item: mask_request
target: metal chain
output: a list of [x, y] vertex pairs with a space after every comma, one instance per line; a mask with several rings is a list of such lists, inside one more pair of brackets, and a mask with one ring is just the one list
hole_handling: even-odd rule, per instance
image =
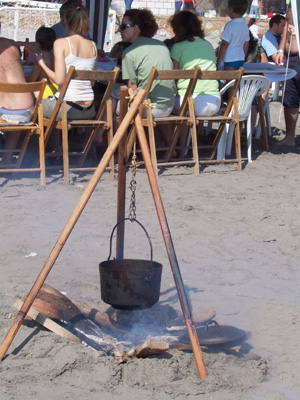
[[128, 219], [129, 217], [130, 221], [136, 220], [136, 200], [135, 196], [136, 188], [136, 161], [136, 139], [135, 137], [133, 148], [133, 154], [131, 164], [132, 175], [132, 179], [130, 182], [131, 197], [129, 210], [129, 214]]

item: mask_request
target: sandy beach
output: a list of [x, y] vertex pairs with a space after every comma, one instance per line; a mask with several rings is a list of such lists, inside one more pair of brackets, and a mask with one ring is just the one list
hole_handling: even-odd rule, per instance
[[[280, 137], [284, 128], [283, 116], [278, 122], [280, 103], [275, 101], [271, 106], [273, 137], [270, 138], [270, 152], [264, 152], [259, 144], [253, 147], [253, 163], [244, 162], [242, 172], [237, 172], [234, 164], [202, 166], [200, 176], [194, 176], [192, 167], [179, 167], [160, 170], [158, 181], [185, 287], [192, 309], [202, 306], [215, 308], [216, 312], [215, 320], [222, 325], [231, 325], [251, 333], [239, 353], [220, 347], [204, 349], [203, 354], [208, 376], [200, 382], [196, 368], [193, 353], [172, 349], [160, 355], [143, 359], [137, 358], [121, 365], [113, 356], [59, 336], [27, 318], [17, 334], [0, 366], [0, 400], [37, 399], [53, 400], [70, 399], [134, 400], [147, 399], [279, 400], [295, 400], [300, 398], [300, 355], [299, 340], [300, 318], [299, 291], [300, 233], [299, 229], [300, 199], [300, 141], [298, 135], [295, 148], [279, 148], [274, 144]], [[1, 197], [1, 234], [0, 257], [2, 277], [0, 284], [0, 341], [4, 338], [16, 314], [13, 304], [17, 298], [21, 299], [28, 293], [93, 174], [71, 174], [71, 185], [63, 185], [62, 174], [47, 174], [47, 184], [42, 188], [37, 176], [0, 177]], [[110, 181], [106, 172], [95, 190], [47, 278], [46, 282], [67, 295], [70, 299], [91, 304], [112, 314], [113, 310], [101, 300], [98, 263], [107, 259], [109, 248], [109, 237], [116, 220], [117, 180]], [[180, 308], [145, 169], [139, 168], [137, 174], [137, 217], [147, 228], [153, 244], [154, 260], [163, 264], [160, 300], [156, 305], [137, 314], [135, 329], [148, 340], [160, 332], [171, 312]], [[148, 246], [140, 233], [129, 227], [126, 231], [125, 258], [144, 258], [149, 256]], [[131, 195], [127, 190], [127, 209]], [[127, 186], [131, 176], [128, 171]]]

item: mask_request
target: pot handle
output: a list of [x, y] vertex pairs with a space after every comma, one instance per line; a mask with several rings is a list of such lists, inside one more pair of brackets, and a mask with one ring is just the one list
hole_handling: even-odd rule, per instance
[[208, 321], [205, 325], [205, 326], [204, 330], [207, 331], [209, 330], [209, 326], [214, 326], [216, 328], [220, 328], [219, 323], [218, 325], [217, 321], [213, 320]]
[[110, 238], [110, 250], [109, 255], [107, 260], [110, 260], [112, 252], [112, 241], [115, 230], [119, 224], [127, 220], [138, 223], [140, 226], [144, 231], [148, 240], [150, 248], [150, 258], [152, 263], [153, 257], [153, 249], [151, 240], [149, 235], [146, 229], [145, 228], [138, 220], [129, 218], [125, 218], [121, 220], [114, 226]]

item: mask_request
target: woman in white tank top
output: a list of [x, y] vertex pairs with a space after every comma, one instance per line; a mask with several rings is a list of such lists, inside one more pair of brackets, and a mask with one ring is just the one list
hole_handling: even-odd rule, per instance
[[[46, 73], [50, 80], [57, 84], [61, 87], [64, 82], [68, 69], [72, 64], [76, 69], [87, 70], [97, 69], [97, 48], [95, 43], [85, 37], [89, 31], [89, 21], [87, 8], [81, 4], [75, 3], [70, 6], [66, 12], [64, 21], [69, 35], [67, 38], [61, 38], [56, 40], [53, 47], [54, 55], [54, 72], [47, 66], [41, 54], [38, 62], [41, 67]], [[67, 111], [68, 119], [89, 119], [93, 118], [95, 114], [93, 89], [90, 81], [71, 81], [65, 97], [67, 105]], [[51, 96], [43, 100], [44, 117], [50, 118], [56, 102], [56, 96]], [[61, 120], [61, 110], [56, 119]]]

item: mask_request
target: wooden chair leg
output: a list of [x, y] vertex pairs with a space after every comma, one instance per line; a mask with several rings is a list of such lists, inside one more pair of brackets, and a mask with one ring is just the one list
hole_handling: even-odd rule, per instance
[[219, 126], [218, 131], [213, 142], [213, 148], [211, 152], [210, 159], [211, 160], [213, 160], [216, 154], [219, 142], [223, 133], [225, 127], [225, 123], [223, 121]]
[[172, 140], [166, 155], [165, 157], [165, 161], [169, 162], [171, 160], [172, 156], [173, 155], [182, 130], [182, 126], [181, 124], [177, 124], [174, 129], [174, 134], [173, 132]]
[[16, 169], [20, 169], [21, 164], [23, 160], [25, 152], [27, 148], [30, 137], [30, 132], [28, 129], [24, 134], [23, 142], [21, 148], [20, 152], [18, 156], [17, 162], [15, 167]]
[[257, 96], [257, 102], [259, 110], [259, 116], [261, 128], [261, 137], [264, 149], [266, 150], [264, 151], [268, 151], [268, 140], [266, 128], [264, 111], [264, 107], [263, 103], [262, 96]]
[[188, 100], [189, 112], [190, 118], [192, 119], [193, 123], [191, 127], [190, 126], [191, 132], [192, 147], [193, 159], [195, 163], [194, 168], [194, 173], [195, 175], [199, 175], [199, 157], [198, 150], [197, 137], [196, 120], [194, 108], [194, 102], [193, 98], [189, 98]]
[[236, 117], [237, 122], [235, 128], [235, 147], [237, 162], [237, 171], [241, 171], [242, 170], [241, 159], [241, 144], [240, 129], [240, 125], [238, 115], [238, 107], [237, 98], [234, 98], [233, 100], [234, 114]]
[[45, 162], [45, 146], [44, 137], [43, 116], [43, 110], [42, 105], [41, 103], [38, 110], [38, 114], [39, 128], [40, 126], [39, 133], [39, 150], [40, 170], [41, 168], [40, 175], [41, 184], [43, 187], [46, 183]]
[[62, 107], [62, 140], [63, 160], [63, 166], [64, 180], [64, 184], [69, 184], [69, 164], [68, 143], [68, 134], [67, 117], [66, 104], [64, 101], [61, 107]]
[[158, 174], [157, 163], [156, 148], [155, 141], [155, 137], [153, 121], [152, 116], [151, 109], [149, 106], [147, 109], [148, 129], [149, 141], [151, 157], [154, 170], [156, 174], [156, 177]]
[[[113, 139], [113, 119], [112, 104], [111, 100], [108, 100], [107, 103], [107, 121], [110, 127], [107, 134], [108, 145], [109, 147]], [[109, 178], [110, 180], [114, 180], [114, 155], [113, 155], [110, 160], [109, 163], [110, 170], [109, 174]]]

